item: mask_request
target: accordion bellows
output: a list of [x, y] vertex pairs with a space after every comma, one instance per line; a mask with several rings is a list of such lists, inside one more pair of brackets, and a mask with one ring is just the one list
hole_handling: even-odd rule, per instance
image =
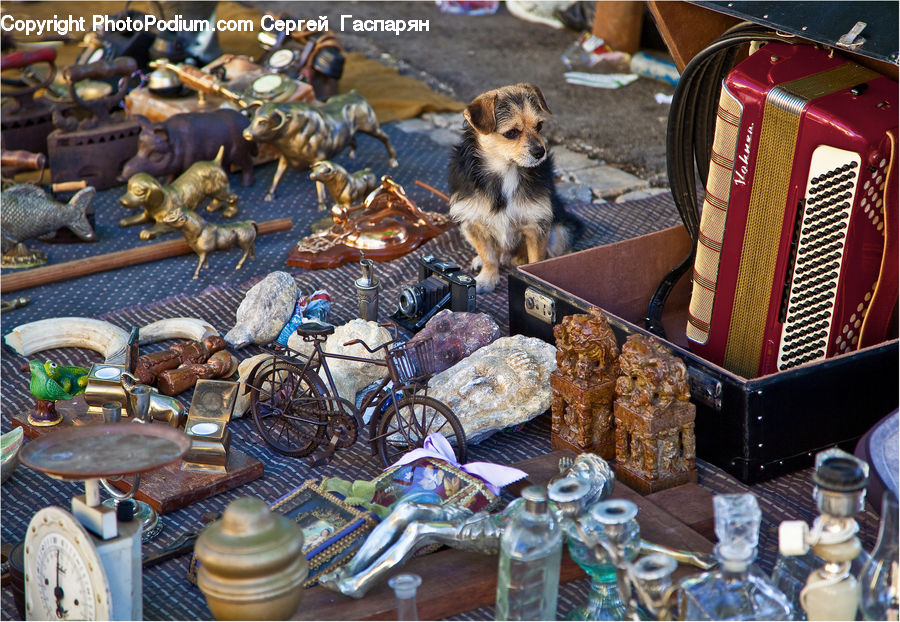
[[773, 373], [881, 342], [894, 330], [898, 278], [897, 201], [897, 82], [818, 47], [772, 42], [741, 63], [724, 79], [718, 110], [694, 268], [687, 334], [692, 352], [747, 378]]

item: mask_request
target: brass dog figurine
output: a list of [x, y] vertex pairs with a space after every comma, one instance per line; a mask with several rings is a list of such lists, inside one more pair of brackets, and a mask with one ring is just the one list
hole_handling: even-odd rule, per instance
[[189, 210], [173, 209], [164, 216], [163, 221], [166, 225], [182, 233], [187, 243], [198, 256], [198, 264], [192, 278], [196, 280], [202, 267], [208, 267], [208, 253], [218, 250], [229, 250], [236, 245], [244, 252], [234, 269], [240, 269], [247, 257], [255, 258], [255, 241], [259, 230], [255, 221], [243, 221], [220, 225], [208, 223], [195, 212]]
[[[345, 219], [352, 205], [361, 201], [373, 190], [379, 187], [379, 180], [369, 168], [363, 169], [351, 174], [343, 167], [331, 161], [325, 160], [312, 164], [309, 178], [317, 183], [317, 192], [322, 186], [331, 197], [333, 201], [332, 212], [336, 220], [340, 218]], [[322, 193], [319, 193], [319, 210], [327, 210]]]
[[228, 177], [221, 165], [225, 148], [220, 148], [214, 161], [195, 162], [171, 184], [165, 186], [147, 173], [136, 173], [129, 178], [126, 192], [119, 200], [122, 206], [129, 209], [144, 208], [141, 213], [120, 219], [119, 226], [124, 227], [152, 223], [151, 227], [143, 229], [140, 233], [140, 239], [149, 240], [173, 230], [166, 219], [172, 212], [192, 211], [200, 207], [208, 197], [212, 199], [206, 209], [210, 212], [216, 211], [224, 205], [223, 215], [228, 218], [235, 216], [238, 210], [238, 196], [230, 191]]
[[325, 103], [315, 102], [264, 103], [256, 109], [249, 127], [243, 131], [244, 138], [260, 144], [271, 142], [280, 155], [272, 183], [263, 200], [273, 200], [277, 186], [288, 167], [300, 170], [305, 169], [315, 162], [329, 159], [338, 154], [347, 146], [351, 146], [351, 157], [356, 149], [355, 133], [360, 132], [370, 135], [380, 140], [388, 151], [391, 167], [397, 167], [396, 153], [386, 133], [380, 129], [375, 113], [370, 104], [355, 91], [330, 97]]

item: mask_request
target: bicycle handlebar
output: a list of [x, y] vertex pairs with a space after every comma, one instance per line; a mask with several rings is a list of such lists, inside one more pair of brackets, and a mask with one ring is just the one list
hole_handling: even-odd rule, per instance
[[374, 348], [370, 348], [365, 342], [360, 339], [353, 339], [343, 344], [344, 347], [359, 344], [363, 346], [367, 351], [373, 354], [380, 350], [400, 341], [397, 332], [397, 325], [393, 322], [379, 322], [378, 326], [391, 329], [393, 335], [393, 339], [382, 344]]
[[375, 353], [382, 349], [385, 349], [400, 340], [396, 338], [395, 339], [389, 340], [374, 348], [369, 347], [367, 343], [360, 339], [354, 339], [344, 343], [343, 346], [346, 347], [353, 345], [359, 344], [363, 346], [367, 351], [374, 354]]

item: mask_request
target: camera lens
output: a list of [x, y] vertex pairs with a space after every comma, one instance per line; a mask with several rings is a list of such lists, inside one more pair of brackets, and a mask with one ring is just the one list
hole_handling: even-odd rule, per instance
[[413, 287], [406, 287], [401, 291], [399, 299], [399, 310], [402, 315], [408, 317], [415, 317], [421, 301], [421, 294]]

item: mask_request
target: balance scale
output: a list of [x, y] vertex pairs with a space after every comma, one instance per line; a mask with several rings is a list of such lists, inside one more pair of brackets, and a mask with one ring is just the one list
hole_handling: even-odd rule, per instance
[[100, 503], [101, 478], [132, 475], [156, 469], [180, 459], [190, 447], [190, 441], [182, 432], [166, 426], [131, 423], [80, 426], [51, 432], [26, 444], [20, 452], [20, 463], [58, 479], [85, 481], [85, 494], [72, 497], [71, 512], [57, 506], [49, 506], [38, 511], [30, 521], [24, 542], [26, 620], [142, 620], [141, 525], [139, 521], [119, 522], [115, 510]]

